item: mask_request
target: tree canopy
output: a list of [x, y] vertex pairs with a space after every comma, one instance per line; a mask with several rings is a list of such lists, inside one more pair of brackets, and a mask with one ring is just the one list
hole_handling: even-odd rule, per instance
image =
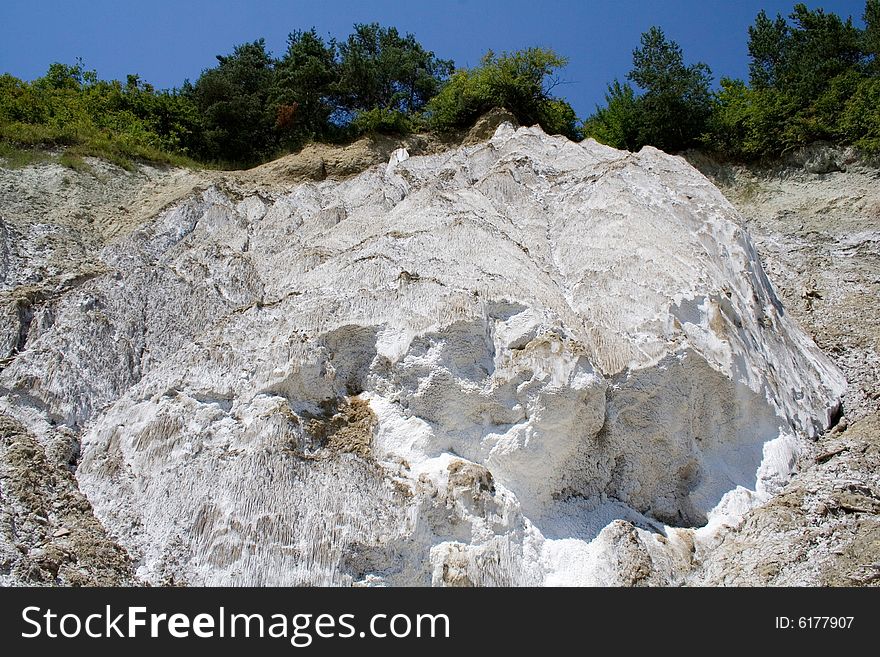
[[686, 65], [681, 47], [674, 41], [669, 40], [661, 29], [655, 26], [642, 34], [640, 47], [634, 50], [632, 56], [633, 66], [626, 77], [643, 92], [638, 96], [630, 85], [614, 81], [606, 94], [607, 107], [597, 109], [596, 113], [585, 122], [584, 133], [619, 148], [637, 149], [647, 144], [668, 150], [681, 150], [697, 144], [712, 110], [711, 71], [704, 63]]
[[273, 56], [262, 39], [235, 46], [195, 79], [171, 90], [157, 90], [134, 72], [121, 81], [105, 81], [78, 61], [73, 64], [51, 63], [45, 75], [28, 83], [9, 74], [0, 76], [0, 154], [40, 147], [64, 149], [71, 163], [83, 155], [98, 155], [127, 166], [136, 158], [167, 162], [249, 166], [301, 147], [310, 141], [341, 142], [368, 133], [404, 134], [424, 129], [442, 132], [467, 130], [485, 111], [505, 107], [524, 125], [540, 124], [546, 132], [576, 139], [587, 136], [616, 147], [633, 150], [649, 145], [674, 152], [700, 147], [732, 159], [774, 158], [817, 139], [850, 144], [867, 153], [880, 153], [880, 0], [865, 0], [862, 29], [852, 19], [797, 3], [787, 16], [758, 13], [746, 36], [749, 60], [748, 81], [721, 77], [716, 88], [708, 65], [688, 60], [682, 48], [657, 25], [646, 31], [632, 53], [632, 66], [624, 79], [609, 83], [603, 104], [581, 123], [570, 104], [557, 94], [567, 59], [548, 48], [530, 48], [513, 52], [487, 52], [477, 67], [456, 70], [452, 61], [437, 56], [412, 35], [375, 23], [354, 24], [351, 34], [341, 40], [321, 36], [315, 29], [291, 31], [281, 57]]
[[880, 0], [867, 0], [863, 16], [866, 27], [860, 30], [850, 19], [797, 3], [788, 16], [769, 17], [762, 9], [748, 30], [749, 82], [722, 77], [718, 89], [712, 91], [710, 71], [704, 64], [685, 65], [681, 48], [655, 27], [642, 35], [641, 46], [633, 52], [633, 67], [627, 77], [637, 88], [614, 81], [606, 94], [606, 103], [584, 122], [584, 134], [614, 146], [634, 150], [646, 144], [674, 151], [695, 147], [707, 148], [726, 157], [743, 160], [778, 156], [791, 149], [821, 139], [854, 145], [867, 152], [880, 152], [880, 64], [878, 60], [880, 25]]
[[287, 148], [295, 148], [312, 139], [326, 139], [333, 135], [330, 118], [336, 108], [334, 97], [334, 87], [339, 77], [339, 64], [336, 58], [336, 44], [331, 40], [327, 43], [313, 28], [308, 31], [297, 31], [289, 34], [287, 50], [275, 66], [275, 75], [269, 93], [270, 104], [275, 118], [274, 126], [280, 144]]
[[421, 110], [428, 101], [436, 95], [453, 69], [453, 61], [438, 59], [433, 52], [425, 50], [412, 34], [400, 35], [396, 28], [383, 28], [377, 23], [355, 25], [353, 34], [344, 42], [339, 45], [339, 77], [336, 87], [341, 106], [350, 111], [368, 111], [375, 108], [413, 114]]
[[845, 19], [821, 9], [811, 10], [801, 3], [795, 5], [787, 19], [779, 15], [772, 19], [762, 10], [748, 32], [750, 86], [730, 80], [722, 82], [704, 144], [720, 152], [739, 158], [774, 156], [792, 148], [817, 140], [828, 140], [854, 144], [868, 151], [875, 150], [880, 134], [880, 106], [870, 104], [878, 93], [876, 56], [871, 49], [880, 12], [880, 0], [868, 0], [865, 10], [866, 30], [857, 29], [850, 18]]
[[275, 80], [275, 62], [267, 51], [263, 38], [253, 42], [236, 46], [230, 55], [217, 55], [218, 66], [203, 73], [189, 93], [204, 121], [204, 138], [200, 155], [207, 160], [246, 163], [253, 163], [272, 152], [274, 118], [269, 103], [269, 96]]

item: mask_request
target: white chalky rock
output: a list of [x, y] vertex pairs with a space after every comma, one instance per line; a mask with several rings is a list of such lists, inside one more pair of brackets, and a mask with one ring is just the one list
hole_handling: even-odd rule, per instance
[[52, 322], [0, 376], [7, 403], [37, 406], [53, 419], [84, 429], [79, 482], [106, 528], [137, 558], [140, 576], [155, 584], [169, 579], [207, 585], [375, 584], [598, 584], [672, 581], [688, 547], [682, 528], [697, 526], [765, 499], [789, 473], [800, 436], [813, 436], [830, 423], [845, 385], [842, 375], [783, 311], [747, 235], [730, 220], [736, 213], [715, 187], [683, 160], [648, 147], [636, 155], [503, 124], [489, 142], [434, 156], [409, 158], [405, 150], [358, 176], [240, 197], [215, 186], [180, 203], [101, 255], [113, 272], [85, 283], [61, 303]]

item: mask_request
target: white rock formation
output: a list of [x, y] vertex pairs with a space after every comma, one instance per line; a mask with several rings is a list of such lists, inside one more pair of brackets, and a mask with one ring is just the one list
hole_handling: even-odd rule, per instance
[[694, 540], [710, 542], [719, 523], [766, 499], [788, 476], [802, 436], [814, 436], [831, 422], [844, 388], [843, 376], [783, 311], [747, 235], [730, 220], [736, 213], [716, 188], [686, 162], [648, 147], [634, 155], [504, 124], [490, 141], [440, 155], [413, 158], [398, 150], [388, 162], [342, 182], [326, 181], [267, 191], [217, 184], [164, 211], [147, 225], [102, 250], [108, 270], [64, 297], [50, 315], [31, 320], [26, 349], [0, 375], [1, 405], [17, 417], [40, 415], [83, 431], [79, 484], [108, 530], [137, 560], [145, 580], [216, 584], [624, 584], [673, 582], [685, 571]]

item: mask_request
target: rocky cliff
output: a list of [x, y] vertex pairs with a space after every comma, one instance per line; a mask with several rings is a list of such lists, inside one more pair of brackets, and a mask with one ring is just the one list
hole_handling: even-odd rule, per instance
[[[154, 583], [277, 585], [497, 585], [718, 583], [737, 568], [724, 543], [752, 541], [748, 520], [785, 496], [793, 470], [816, 452], [811, 442], [839, 419], [846, 379], [780, 302], [739, 213], [713, 183], [682, 159], [648, 148], [635, 155], [503, 124], [488, 141], [415, 158], [402, 148], [356, 176], [303, 182], [284, 177], [285, 163], [243, 174], [151, 170], [125, 175], [97, 162], [91, 174], [71, 174], [51, 166], [4, 174], [0, 267], [2, 295], [0, 410], [8, 419], [6, 469], [2, 544], [5, 580], [74, 583], [84, 576], [69, 536], [86, 520], [68, 518], [64, 500], [45, 512], [10, 484], [21, 468], [21, 444], [60, 469], [56, 485], [80, 500], [93, 543], [126, 556], [96, 559], [90, 577]], [[47, 546], [61, 549], [54, 572], [41, 565]]]

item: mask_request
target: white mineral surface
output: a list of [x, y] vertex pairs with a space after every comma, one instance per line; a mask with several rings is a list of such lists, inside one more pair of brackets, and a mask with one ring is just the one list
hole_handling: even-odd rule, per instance
[[[351, 179], [289, 185], [211, 184], [168, 206], [133, 231], [106, 242], [93, 276], [27, 321], [22, 351], [0, 372], [0, 409], [45, 438], [61, 425], [81, 434], [81, 460], [75, 477], [109, 535], [130, 553], [141, 581], [218, 585], [573, 585], [681, 582], [696, 545], [712, 546], [720, 527], [765, 501], [787, 481], [803, 443], [830, 426], [845, 388], [844, 376], [785, 312], [735, 211], [716, 187], [682, 159], [648, 148], [634, 154], [503, 124], [489, 141], [436, 155], [412, 157], [404, 150]], [[28, 273], [7, 264], [6, 279], [20, 285]]]

